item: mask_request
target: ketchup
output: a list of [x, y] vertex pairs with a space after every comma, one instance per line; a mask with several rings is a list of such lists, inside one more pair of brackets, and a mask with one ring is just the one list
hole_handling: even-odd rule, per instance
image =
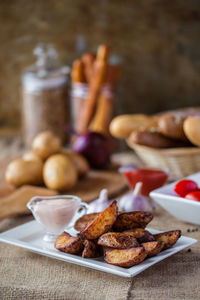
[[151, 191], [160, 187], [164, 185], [168, 178], [168, 174], [165, 172], [161, 170], [145, 168], [141, 168], [137, 169], [133, 169], [125, 171], [124, 174], [126, 178], [131, 189], [134, 189], [137, 182], [141, 182], [143, 183], [141, 193], [148, 196]]

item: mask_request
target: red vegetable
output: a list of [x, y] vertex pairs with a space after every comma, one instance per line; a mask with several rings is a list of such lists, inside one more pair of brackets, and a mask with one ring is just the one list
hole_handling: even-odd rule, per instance
[[144, 168], [139, 168], [141, 169], [137, 169], [129, 170], [125, 171], [124, 174], [131, 188], [134, 189], [137, 182], [141, 182], [143, 183], [141, 193], [144, 195], [149, 195], [149, 193], [153, 190], [162, 186], [166, 181], [168, 177], [167, 173], [161, 170], [150, 169]]
[[74, 151], [79, 153], [86, 157], [92, 167], [99, 169], [104, 168], [108, 164], [111, 152], [111, 146], [110, 139], [97, 132], [92, 132], [88, 131], [87, 133], [76, 137], [76, 139], [73, 145], [73, 149]]
[[185, 197], [185, 195], [193, 191], [197, 191], [198, 190], [198, 186], [197, 183], [192, 180], [186, 179], [180, 181], [174, 186], [174, 190], [179, 196], [184, 197]]
[[195, 191], [188, 193], [185, 197], [186, 199], [198, 201], [200, 202], [200, 191]]

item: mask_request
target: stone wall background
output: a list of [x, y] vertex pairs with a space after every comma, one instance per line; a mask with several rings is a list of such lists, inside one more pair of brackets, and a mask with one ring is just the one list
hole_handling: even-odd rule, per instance
[[33, 63], [34, 59], [32, 51], [38, 42], [49, 42], [56, 45], [64, 63], [71, 65], [73, 59], [80, 55], [81, 50], [95, 50], [98, 44], [107, 42], [112, 48], [114, 53], [122, 58], [123, 76], [118, 93], [118, 112], [141, 112], [152, 113], [161, 110], [185, 106], [194, 106], [200, 104], [200, 0], [194, 0], [108, 0], [29, 0], [9, 0], [0, 2], [0, 125], [19, 127], [21, 118], [20, 95], [20, 78], [25, 67]]

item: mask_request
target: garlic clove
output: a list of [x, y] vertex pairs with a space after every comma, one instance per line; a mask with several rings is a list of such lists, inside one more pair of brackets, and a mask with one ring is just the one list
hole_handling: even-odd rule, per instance
[[135, 187], [134, 191], [132, 191], [122, 197], [119, 202], [119, 206], [120, 210], [127, 212], [134, 211], [151, 211], [153, 207], [152, 208], [151, 202], [149, 197], [144, 196], [141, 194], [142, 182], [138, 182]]
[[106, 208], [107, 208], [110, 203], [108, 199], [108, 193], [106, 189], [105, 189], [101, 190], [101, 191], [99, 195], [99, 198], [98, 198], [89, 204], [88, 214], [89, 213], [100, 212], [104, 210]]

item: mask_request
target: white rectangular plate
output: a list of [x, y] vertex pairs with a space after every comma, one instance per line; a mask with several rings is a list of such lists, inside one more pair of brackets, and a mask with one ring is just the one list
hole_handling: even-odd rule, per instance
[[[182, 236], [173, 247], [169, 249], [162, 252], [155, 257], [149, 258], [140, 264], [127, 269], [125, 268], [114, 266], [106, 263], [103, 259], [103, 257], [95, 259], [89, 259], [80, 257], [80, 256], [63, 253], [55, 249], [53, 243], [49, 243], [43, 242], [42, 238], [44, 234], [44, 232], [40, 225], [35, 221], [31, 221], [0, 234], [0, 241], [7, 243], [12, 245], [21, 247], [33, 252], [56, 259], [86, 267], [109, 273], [125, 277], [131, 277], [135, 276], [146, 269], [172, 255], [180, 251], [185, 248], [190, 246], [197, 242], [197, 240], [187, 237]], [[151, 229], [148, 229], [152, 234], [159, 233], [159, 231]], [[77, 232], [73, 229], [67, 231], [72, 234]]]

